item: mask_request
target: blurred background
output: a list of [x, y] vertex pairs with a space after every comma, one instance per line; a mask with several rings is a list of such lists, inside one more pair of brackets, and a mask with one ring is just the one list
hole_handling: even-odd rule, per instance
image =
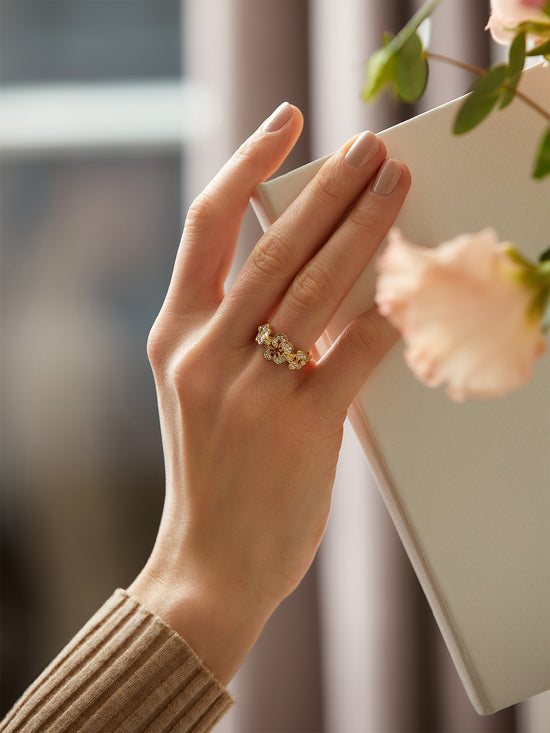
[[[2, 510], [1, 515], [1, 714], [115, 588], [130, 584], [151, 550], [162, 506], [164, 477], [154, 387], [145, 352], [146, 336], [164, 297], [187, 206], [235, 148], [285, 98], [301, 107], [306, 117], [305, 133], [284, 167], [291, 168], [328, 153], [361, 129], [379, 130], [463, 93], [471, 82], [469, 74], [434, 66], [423, 105], [412, 108], [384, 101], [368, 108], [358, 100], [366, 59], [379, 44], [382, 30], [397, 31], [421, 3], [415, 1], [371, 0], [0, 0], [0, 157]], [[541, 733], [550, 729], [548, 695], [484, 719], [473, 712], [385, 510], [355, 436], [347, 428], [328, 529], [317, 560], [298, 591], [279, 608], [230, 688], [238, 703], [217, 728], [223, 733], [316, 733], [453, 732]], [[432, 50], [487, 66], [496, 50], [483, 30], [490, 10], [486, 0], [446, 0], [434, 14]], [[261, 233], [250, 212], [244, 221], [236, 268]]]

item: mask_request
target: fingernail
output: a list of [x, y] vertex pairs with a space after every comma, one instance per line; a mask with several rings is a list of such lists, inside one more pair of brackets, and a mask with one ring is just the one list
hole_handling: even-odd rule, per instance
[[290, 104], [285, 101], [277, 107], [267, 120], [263, 124], [261, 129], [265, 132], [274, 132], [280, 130], [290, 118], [292, 114], [292, 108]]
[[361, 134], [354, 142], [345, 155], [345, 160], [347, 164], [353, 167], [360, 167], [364, 165], [375, 156], [380, 146], [378, 138], [371, 131], [366, 131]]
[[401, 176], [401, 168], [397, 160], [389, 159], [382, 166], [372, 186], [373, 192], [382, 196], [386, 196], [392, 193], [396, 186]]

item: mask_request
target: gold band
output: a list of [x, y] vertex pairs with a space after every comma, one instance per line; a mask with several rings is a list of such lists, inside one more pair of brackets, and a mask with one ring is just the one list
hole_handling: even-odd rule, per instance
[[268, 323], [258, 327], [258, 333], [255, 340], [260, 345], [264, 347], [264, 358], [277, 364], [287, 364], [289, 369], [296, 370], [301, 368], [307, 364], [312, 358], [311, 352], [307, 353], [301, 350], [293, 351], [293, 347], [285, 334], [279, 334], [273, 335], [273, 327]]

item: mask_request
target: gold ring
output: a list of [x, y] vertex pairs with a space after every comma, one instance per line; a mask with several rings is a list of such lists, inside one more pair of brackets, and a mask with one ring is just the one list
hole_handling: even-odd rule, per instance
[[258, 327], [258, 332], [255, 339], [258, 344], [264, 347], [264, 358], [277, 364], [287, 364], [289, 369], [296, 370], [301, 368], [307, 364], [312, 358], [311, 352], [307, 353], [301, 350], [293, 351], [293, 347], [286, 335], [282, 334], [273, 335], [273, 329], [271, 324], [267, 323]]

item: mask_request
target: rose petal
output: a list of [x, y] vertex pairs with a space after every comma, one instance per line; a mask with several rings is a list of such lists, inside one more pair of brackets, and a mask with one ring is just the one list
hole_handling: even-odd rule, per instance
[[380, 311], [401, 332], [406, 346], [405, 359], [416, 377], [428, 386], [434, 387], [446, 384], [451, 399], [462, 400], [467, 396], [493, 397], [519, 388], [531, 378], [535, 362], [547, 348], [540, 325], [529, 313], [533, 294], [517, 277], [521, 267], [504, 252], [494, 229], [486, 229], [476, 234], [462, 235], [435, 248], [423, 248], [409, 242], [395, 229], [390, 232], [388, 248], [378, 261], [378, 279], [375, 299]]

